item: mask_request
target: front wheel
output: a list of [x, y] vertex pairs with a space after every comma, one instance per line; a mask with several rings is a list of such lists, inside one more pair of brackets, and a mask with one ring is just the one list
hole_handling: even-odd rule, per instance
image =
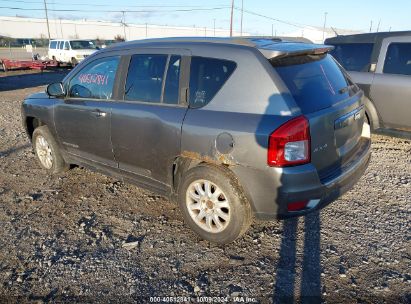
[[211, 166], [201, 165], [188, 171], [184, 176], [179, 188], [178, 201], [186, 223], [202, 238], [215, 243], [224, 244], [231, 242], [238, 238], [245, 233], [251, 224], [252, 214], [251, 208], [240, 188], [234, 180], [226, 170]]
[[50, 174], [56, 174], [65, 171], [69, 169], [69, 165], [65, 162], [62, 156], [59, 148], [56, 142], [50, 132], [47, 126], [40, 126], [34, 130], [32, 139], [34, 151], [40, 164], [42, 168], [46, 169]]

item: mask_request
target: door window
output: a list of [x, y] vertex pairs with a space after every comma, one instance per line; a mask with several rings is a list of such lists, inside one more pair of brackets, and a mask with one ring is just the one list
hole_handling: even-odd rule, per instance
[[391, 43], [388, 48], [384, 65], [383, 72], [389, 74], [411, 75], [411, 43]]
[[179, 86], [180, 72], [181, 60], [181, 56], [176, 55], [172, 55], [170, 58], [167, 73], [165, 85], [164, 90], [163, 102], [169, 104], [178, 104], [179, 100]]
[[133, 55], [130, 62], [125, 89], [125, 95], [124, 99], [127, 100], [149, 102], [160, 102], [161, 100], [162, 84], [168, 55], [151, 54], [140, 54], [138, 55]]
[[190, 71], [190, 94], [189, 98], [190, 106], [197, 108], [206, 105], [217, 93], [234, 71], [236, 67], [236, 63], [232, 61], [211, 58], [197, 57], [192, 57]]
[[69, 90], [69, 97], [78, 98], [105, 99], [112, 99], [114, 82], [119, 61], [119, 57], [105, 57], [92, 62], [85, 67], [70, 81]]
[[68, 41], [65, 41], [64, 44], [64, 50], [69, 50], [69, 45]]
[[368, 72], [370, 67], [372, 51], [374, 45], [371, 43], [346, 43], [342, 44], [335, 44], [334, 47], [335, 47], [330, 53], [345, 69], [349, 71]]

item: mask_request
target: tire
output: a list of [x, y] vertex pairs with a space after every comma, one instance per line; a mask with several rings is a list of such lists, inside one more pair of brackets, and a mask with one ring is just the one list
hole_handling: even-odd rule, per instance
[[32, 139], [33, 148], [40, 166], [51, 174], [57, 174], [69, 170], [69, 165], [64, 161], [57, 143], [51, 134], [47, 126], [40, 126], [34, 130], [33, 134]]
[[4, 62], [1, 62], [1, 65], [0, 66], [1, 66], [3, 71], [6, 72], [7, 72], [7, 68]]
[[78, 64], [78, 62], [75, 58], [71, 58], [70, 62], [73, 68]]
[[211, 242], [221, 244], [226, 244], [233, 241], [241, 236], [247, 231], [251, 224], [252, 220], [252, 211], [249, 202], [245, 197], [241, 189], [230, 172], [226, 169], [212, 166], [200, 165], [189, 170], [185, 173], [179, 186], [178, 195], [178, 202], [185, 221], [188, 225], [194, 231], [202, 238]]

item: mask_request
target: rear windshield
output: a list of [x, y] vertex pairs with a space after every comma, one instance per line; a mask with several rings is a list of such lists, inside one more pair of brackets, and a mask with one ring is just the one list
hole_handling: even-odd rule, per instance
[[348, 43], [346, 44], [334, 44], [335, 47], [330, 53], [345, 69], [349, 71], [368, 72], [370, 67], [372, 50], [373, 50], [373, 43]]
[[270, 61], [288, 88], [301, 110], [303, 114], [307, 114], [329, 107], [334, 104], [349, 97], [358, 88], [347, 78], [333, 58], [329, 55], [321, 54], [323, 55], [308, 55], [287, 57]]

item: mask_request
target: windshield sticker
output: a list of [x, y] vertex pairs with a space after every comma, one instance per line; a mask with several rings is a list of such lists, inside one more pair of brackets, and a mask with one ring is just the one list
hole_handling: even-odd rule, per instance
[[107, 85], [108, 83], [108, 75], [98, 74], [90, 73], [86, 73], [88, 74], [80, 74], [78, 78], [81, 84], [86, 83], [91, 84], [93, 83], [99, 85]]

